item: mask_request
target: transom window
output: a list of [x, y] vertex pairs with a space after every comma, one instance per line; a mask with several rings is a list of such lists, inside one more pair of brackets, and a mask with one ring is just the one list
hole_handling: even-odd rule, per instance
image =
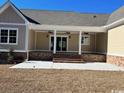
[[0, 28], [0, 43], [3, 44], [17, 44], [17, 32], [18, 30], [14, 28], [8, 29], [10, 28]]
[[82, 35], [81, 44], [84, 45], [90, 45], [90, 35]]

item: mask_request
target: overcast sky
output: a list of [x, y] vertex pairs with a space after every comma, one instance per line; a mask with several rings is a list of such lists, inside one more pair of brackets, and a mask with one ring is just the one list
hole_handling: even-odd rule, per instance
[[[71, 11], [80, 12], [84, 13], [82, 12], [89, 13], [110, 13], [114, 11], [120, 7], [124, 5], [124, 0], [11, 0], [17, 7], [23, 9], [21, 8], [28, 9], [35, 9], [50, 10], [58, 10]], [[0, 0], [0, 5], [4, 4], [7, 0]]]

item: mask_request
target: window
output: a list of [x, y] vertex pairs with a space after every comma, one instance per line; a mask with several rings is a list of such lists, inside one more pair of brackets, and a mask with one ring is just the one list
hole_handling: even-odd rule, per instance
[[90, 35], [82, 35], [82, 40], [81, 41], [82, 45], [90, 45]]
[[17, 44], [17, 31], [19, 30], [15, 29], [10, 28], [12, 29], [6, 28], [1, 28], [0, 31], [0, 43], [3, 44]]

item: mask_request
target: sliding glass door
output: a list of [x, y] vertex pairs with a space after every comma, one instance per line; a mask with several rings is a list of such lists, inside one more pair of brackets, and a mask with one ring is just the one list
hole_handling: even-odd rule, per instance
[[[57, 35], [56, 41], [57, 39], [56, 46], [56, 51], [67, 51], [67, 37], [61, 36], [62, 37], [58, 36]], [[50, 41], [51, 39], [51, 44], [50, 49], [53, 50], [54, 44], [54, 37], [52, 35], [51, 37]]]

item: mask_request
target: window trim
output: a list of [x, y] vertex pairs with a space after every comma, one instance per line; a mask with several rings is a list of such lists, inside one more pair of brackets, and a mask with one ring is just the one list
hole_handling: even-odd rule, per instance
[[[66, 37], [67, 38], [67, 50], [66, 51], [68, 51], [69, 37], [68, 35], [56, 35], [56, 39], [57, 37]], [[51, 51], [51, 37], [54, 37], [54, 35], [49, 35], [49, 51]], [[57, 51], [57, 52], [63, 52], [63, 51]], [[64, 51], [64, 52], [66, 52]]]
[[90, 37], [92, 36], [89, 35], [82, 35], [81, 40], [81, 45], [82, 45], [86, 46], [84, 45], [89, 46], [90, 45], [90, 40], [89, 42], [89, 44], [83, 44], [82, 41], [82, 37], [87, 36], [89, 37], [89, 41], [91, 38]]
[[[0, 32], [1, 34], [1, 29], [5, 29], [6, 30], [7, 29], [8, 30], [8, 34], [7, 43], [1, 43], [0, 41], [0, 44], [5, 45], [18, 45], [18, 28], [12, 28], [4, 27], [0, 27]], [[9, 37], [10, 30], [16, 30], [16, 35], [17, 33], [16, 38], [16, 43], [9, 43], [10, 35]]]

